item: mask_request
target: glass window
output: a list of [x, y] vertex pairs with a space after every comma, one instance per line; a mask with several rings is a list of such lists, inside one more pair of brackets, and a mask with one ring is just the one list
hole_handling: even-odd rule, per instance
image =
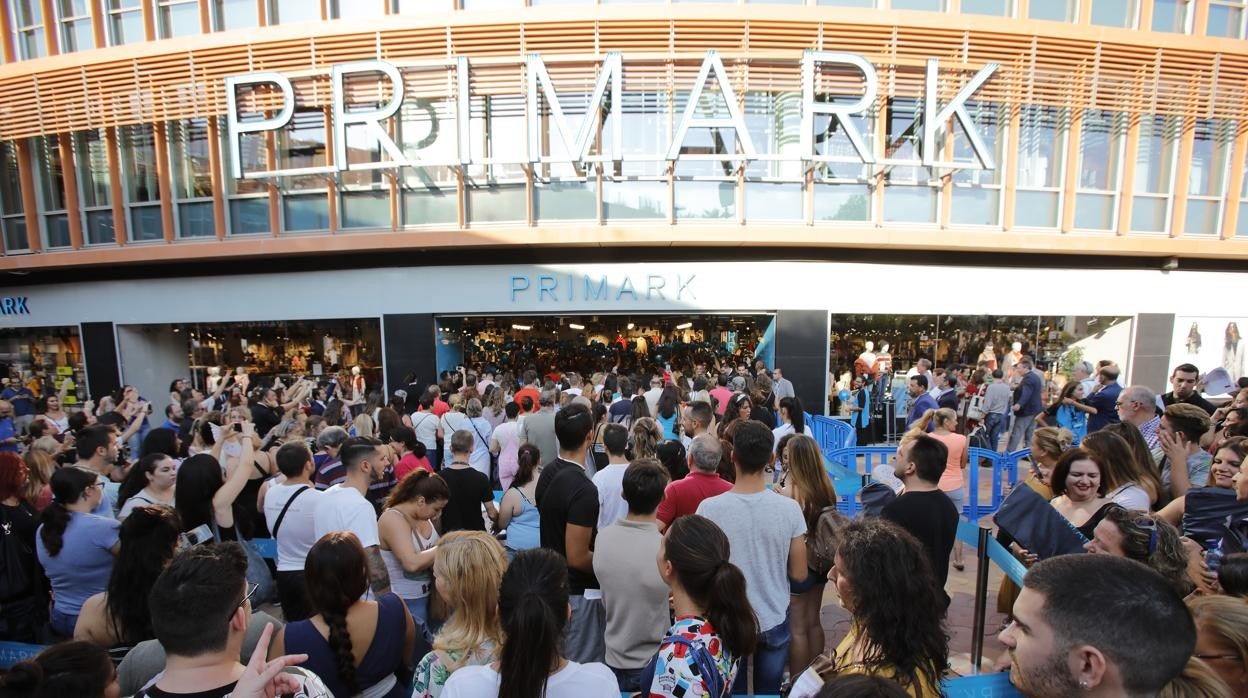
[[1005, 139], [1000, 126], [1007, 117], [1003, 108], [995, 103], [967, 103], [967, 108], [984, 143], [993, 149], [992, 155], [996, 167], [992, 170], [980, 169], [973, 148], [961, 127], [954, 122], [952, 133], [954, 149], [953, 155], [955, 162], [968, 162], [976, 164], [956, 170], [952, 175], [953, 186], [950, 219], [951, 223], [958, 225], [1000, 225], [1001, 183], [1001, 168], [1005, 166], [1003, 159]]
[[42, 5], [41, 0], [13, 0], [11, 4], [15, 51], [19, 59], [30, 59], [42, 57], [47, 55], [47, 46], [44, 33]]
[[159, 183], [153, 128], [150, 124], [118, 127], [118, 136], [124, 196], [128, 209], [129, 221], [129, 236], [132, 241], [163, 240], [163, 225], [161, 217]]
[[343, 191], [340, 195], [340, 206], [341, 224], [344, 229], [392, 229], [389, 190], [367, 190], [365, 191]]
[[552, 180], [547, 182], [534, 181], [534, 218], [539, 221], [562, 220], [597, 220], [597, 189], [595, 181], [561, 180]]
[[798, 183], [747, 181], [745, 185], [745, 216], [747, 221], [797, 221], [804, 220], [803, 187]]
[[934, 11], [939, 12], [945, 10], [945, 4], [944, 0], [891, 0], [891, 9]]
[[736, 187], [734, 182], [680, 180], [675, 183], [675, 197], [676, 219], [710, 219], [731, 220], [736, 218]]
[[48, 248], [69, 247], [71, 243], [65, 210], [64, 183], [58, 136], [49, 135], [31, 139], [31, 149], [34, 175], [37, 183], [37, 191], [40, 213], [43, 214], [45, 230], [45, 243]]
[[1230, 38], [1239, 38], [1243, 36], [1243, 28], [1245, 12], [1245, 0], [1210, 0], [1209, 3], [1206, 27], [1206, 34], [1210, 36]]
[[466, 10], [512, 8], [524, 7], [526, 0], [460, 0], [460, 8]]
[[1184, 234], [1215, 235], [1220, 229], [1221, 204], [1225, 188], [1230, 149], [1233, 136], [1233, 122], [1221, 120], [1198, 119], [1195, 124], [1191, 167], [1188, 172], [1188, 198], [1185, 213]]
[[319, 231], [329, 230], [330, 226], [328, 199], [326, 193], [315, 193], [298, 195], [286, 194], [282, 196], [284, 220], [284, 230], [292, 232]]
[[265, 233], [271, 232], [269, 198], [265, 196], [252, 198], [234, 199], [230, 200], [230, 226], [227, 232], [232, 235], [243, 235]]
[[1179, 124], [1177, 117], [1146, 116], [1141, 119], [1134, 178], [1131, 230], [1142, 232], [1167, 232], [1169, 225], [1169, 215], [1175, 165]]
[[1154, 0], [1151, 30], [1159, 32], [1183, 33], [1187, 31], [1187, 21], [1188, 9], [1192, 0]]
[[1235, 233], [1236, 236], [1248, 236], [1248, 160], [1240, 165], [1244, 169], [1244, 174], [1238, 207], [1238, 212], [1237, 223]]
[[1065, 110], [1044, 106], [1025, 106], [1021, 109], [1016, 203], [1015, 208], [1015, 225], [1019, 227], [1057, 227], [1059, 221], [1060, 191], [1064, 174], [1064, 159], [1066, 136], [1068, 129], [1068, 116]]
[[640, 180], [603, 180], [603, 202], [604, 218], [608, 220], [635, 219], [667, 219], [669, 209], [669, 189], [666, 181]]
[[1075, 214], [1075, 227], [1080, 229], [1101, 230], [1113, 230], [1116, 226], [1116, 217], [1118, 184], [1126, 122], [1125, 115], [1097, 110], [1088, 110], [1084, 112], [1079, 157], [1079, 180]]
[[466, 194], [469, 220], [474, 224], [500, 222], [523, 222], [525, 218], [525, 188], [523, 184], [482, 184], [468, 188]]
[[1091, 23], [1095, 25], [1130, 28], [1135, 26], [1136, 16], [1136, 0], [1090, 0], [1092, 4], [1091, 15]]
[[70, 52], [95, 48], [95, 43], [92, 25], [90, 5], [89, 0], [59, 0], [57, 5], [61, 30], [61, 52]]
[[0, 217], [0, 225], [3, 229], [3, 243], [5, 252], [25, 251], [29, 249], [19, 175], [20, 168], [18, 163], [17, 152], [12, 143], [7, 141], [0, 141]]
[[408, 96], [401, 108], [396, 141], [402, 146], [405, 157], [410, 161], [430, 163], [427, 167], [403, 167], [399, 172], [402, 189], [400, 209], [402, 225], [409, 226], [439, 224], [456, 224], [458, 220], [458, 201], [456, 175], [451, 165], [457, 161], [456, 119], [453, 100]]
[[868, 221], [871, 217], [871, 188], [868, 184], [817, 183], [813, 197], [814, 201], [814, 221]]
[[888, 100], [886, 148], [885, 158], [902, 164], [888, 165], [884, 179], [884, 206], [883, 219], [888, 222], [933, 223], [937, 221], [938, 189], [933, 187], [929, 170], [916, 164], [920, 161], [921, 117], [922, 106], [919, 99], [898, 97]]
[[321, 21], [322, 17], [319, 2], [310, 2], [306, 0], [269, 0], [268, 10], [269, 18], [269, 24], [289, 24], [312, 21]]
[[833, 6], [854, 7], [871, 8], [876, 6], [876, 0], [817, 0], [815, 4], [823, 6]]
[[75, 169], [80, 195], [80, 204], [85, 214], [85, 237], [88, 244], [116, 243], [111, 206], [111, 192], [107, 153], [107, 143], [101, 130], [74, 132], [72, 141], [75, 163]]
[[198, 0], [159, 0], [159, 15], [160, 38], [166, 39], [197, 35], [201, 33], [201, 26]]
[[209, 139], [208, 122], [204, 119], [170, 122], [167, 126], [172, 186], [178, 214], [180, 238], [216, 235], [211, 200], [214, 187], [211, 174], [210, 151], [215, 144]]
[[1013, 0], [962, 0], [961, 5], [961, 13], [999, 16], [1012, 16], [1014, 12]]
[[[318, 108], [297, 107], [289, 124], [277, 134], [277, 169], [282, 170], [324, 167], [328, 164], [325, 113]], [[326, 189], [326, 173], [283, 177], [283, 189]]]
[[142, 14], [142, 0], [107, 0], [108, 14], [108, 28], [110, 45], [120, 45], [131, 43], [141, 42], [145, 40], [145, 33]]
[[212, 4], [214, 31], [225, 31], [257, 27], [259, 23], [258, 8], [255, 0], [215, 0]]
[[1031, 2], [1028, 6], [1028, 18], [1032, 19], [1065, 22], [1074, 21], [1076, 14], [1078, 0], [1043, 0], [1038, 2]]
[[331, 0], [329, 5], [330, 19], [355, 19], [381, 17], [386, 14], [385, 0]]

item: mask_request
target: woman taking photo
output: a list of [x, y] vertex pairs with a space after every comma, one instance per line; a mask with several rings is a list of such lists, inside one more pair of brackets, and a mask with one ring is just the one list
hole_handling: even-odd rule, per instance
[[407, 675], [415, 640], [415, 625], [401, 599], [393, 593], [382, 594], [376, 601], [362, 599], [368, 588], [368, 562], [358, 539], [352, 532], [332, 532], [320, 539], [309, 551], [305, 569], [308, 601], [316, 616], [289, 624], [276, 633], [269, 651], [270, 661], [286, 654], [305, 654], [309, 657], [302, 666], [318, 675], [334, 696], [367, 696], [371, 698], [405, 698], [410, 694], [399, 674]]
[[1080, 444], [1087, 433], [1087, 424], [1088, 416], [1097, 414], [1096, 408], [1085, 405], [1082, 401], [1085, 397], [1083, 385], [1079, 381], [1071, 380], [1064, 385], [1056, 399], [1038, 416], [1037, 421], [1041, 426], [1054, 426], [1066, 429], [1074, 435], [1076, 445]]
[[391, 580], [391, 590], [402, 599], [422, 630], [428, 625], [428, 598], [432, 590], [433, 579], [430, 573], [438, 540], [437, 530], [433, 523], [449, 500], [450, 492], [443, 477], [418, 469], [401, 481], [391, 492], [385, 503], [383, 512], [378, 520], [378, 533], [382, 559]]
[[133, 509], [120, 527], [118, 556], [109, 579], [107, 591], [91, 596], [83, 606], [74, 631], [74, 639], [89, 641], [107, 649], [120, 647], [127, 650], [140, 642], [154, 638], [147, 598], [155, 580], [173, 558], [181, 529], [173, 509], [162, 506], [140, 506]]
[[121, 483], [118, 494], [117, 503], [120, 508], [118, 519], [123, 521], [135, 507], [154, 505], [173, 508], [175, 501], [175, 489], [177, 465], [174, 459], [163, 453], [149, 453], [130, 469]]
[[817, 694], [823, 682], [841, 674], [868, 674], [897, 681], [914, 698], [940, 695], [940, 681], [947, 665], [949, 636], [944, 625], [944, 597], [925, 553], [916, 539], [895, 524], [879, 518], [851, 522], [844, 529], [829, 581], [834, 584], [841, 603], [852, 617], [849, 632], [831, 655], [823, 655], [795, 681], [790, 697], [807, 698]]
[[[961, 517], [966, 501], [963, 472], [968, 466], [969, 445], [968, 438], [964, 435], [956, 433], [957, 423], [957, 413], [951, 408], [941, 408], [936, 410], [928, 410], [911, 428], [910, 432], [918, 434], [927, 433], [930, 425], [932, 429], [929, 435], [940, 441], [946, 446], [948, 454], [947, 462], [939, 483], [939, 489], [949, 497]], [[963, 545], [959, 540], [954, 547], [951, 564], [958, 571], [964, 570], [963, 553]]]
[[439, 542], [434, 564], [437, 593], [453, 611], [433, 640], [433, 649], [420, 662], [415, 672], [413, 698], [439, 698], [446, 682], [454, 672], [463, 667], [486, 665], [496, 661], [501, 639], [497, 610], [499, 587], [508, 562], [502, 548], [492, 536], [479, 531], [454, 531]]
[[540, 546], [540, 518], [535, 501], [538, 469], [541, 457], [538, 449], [535, 445], [527, 443], [519, 447], [517, 460], [518, 468], [499, 505], [499, 517], [495, 528], [508, 531], [505, 542], [507, 558], [512, 560], [519, 552]]
[[[741, 665], [740, 658], [752, 656], [757, 644], [759, 633], [757, 621], [746, 595], [744, 574], [729, 561], [730, 550], [729, 541], [721, 529], [704, 516], [690, 515], [674, 519], [660, 545], [657, 561], [660, 575], [671, 590], [675, 621], [655, 655], [641, 672], [640, 685], [648, 688], [645, 695], [672, 698], [679, 696], [717, 698], [730, 692]], [[704, 670], [713, 666], [713, 672]]]
[[[819, 518], [825, 507], [836, 506], [837, 498], [829, 477], [824, 468], [822, 452], [814, 438], [804, 435], [792, 435], [785, 448], [787, 468], [785, 482], [777, 491], [795, 500], [801, 508], [810, 533], [816, 531]], [[802, 671], [815, 657], [823, 652], [825, 639], [820, 616], [823, 592], [827, 579], [811, 569], [807, 579], [799, 583], [790, 582], [791, 600], [790, 610], [792, 641], [789, 654], [790, 675], [795, 675]]]
[[36, 539], [36, 549], [39, 561], [51, 583], [54, 599], [50, 620], [53, 631], [63, 637], [72, 637], [82, 606], [88, 598], [106, 589], [119, 548], [118, 521], [90, 513], [98, 507], [103, 494], [103, 485], [94, 473], [73, 466], [56, 471], [51, 481], [54, 500], [42, 513]]
[[502, 698], [617, 698], [620, 694], [617, 681], [612, 671], [602, 663], [581, 664], [562, 658], [560, 649], [570, 610], [567, 564], [560, 554], [544, 547], [520, 552], [508, 567], [502, 578], [497, 606], [503, 638], [498, 661], [488, 665], [464, 667], [455, 672], [446, 683], [442, 696], [446, 698], [478, 698], [498, 696]]
[[223, 479], [221, 466], [216, 458], [207, 454], [200, 454], [187, 459], [178, 469], [174, 494], [175, 508], [185, 532], [206, 524], [219, 540], [242, 540], [246, 536], [241, 536], [236, 526], [239, 517], [236, 512], [246, 512], [245, 507], [235, 505], [253, 470], [252, 445], [253, 430], [250, 423], [244, 423], [239, 431], [223, 432], [221, 441], [239, 443], [239, 456], [228, 470], [228, 478]]

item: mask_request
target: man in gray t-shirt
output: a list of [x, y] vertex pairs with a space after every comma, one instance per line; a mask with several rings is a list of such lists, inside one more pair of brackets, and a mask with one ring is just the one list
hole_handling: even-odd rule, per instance
[[534, 444], [539, 450], [542, 463], [548, 463], [554, 460], [558, 455], [558, 444], [554, 429], [556, 392], [549, 390], [543, 390], [539, 398], [540, 411], [524, 416], [519, 427], [519, 440], [521, 444], [528, 443]]
[[[737, 480], [729, 492], [703, 500], [696, 512], [716, 523], [729, 538], [731, 549], [730, 561], [743, 571], [747, 584], [747, 596], [758, 618], [762, 632], [754, 658], [754, 693], [778, 694], [791, 640], [788, 612], [790, 590], [789, 581], [806, 582], [809, 575], [805, 545], [807, 526], [800, 508], [795, 501], [766, 489], [763, 471], [773, 457], [773, 434], [761, 422], [747, 421], [738, 427], [733, 440], [733, 459]], [[733, 689], [734, 694], [747, 692], [747, 672], [740, 671]]]

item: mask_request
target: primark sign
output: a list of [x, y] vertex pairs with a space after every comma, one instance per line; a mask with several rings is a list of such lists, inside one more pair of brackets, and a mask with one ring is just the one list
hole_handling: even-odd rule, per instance
[[[331, 68], [333, 149], [331, 166], [248, 172], [244, 169], [239, 139], [282, 130], [291, 123], [297, 102], [291, 77], [274, 71], [256, 72], [226, 78], [227, 122], [231, 174], [237, 180], [358, 170], [481, 164], [471, 151], [470, 100], [471, 69], [467, 57], [454, 57], [445, 68], [455, 72], [455, 156], [452, 160], [411, 158], [385, 127], [402, 109], [406, 95], [402, 67], [388, 61], [370, 60], [336, 65]], [[527, 157], [530, 164], [559, 162], [543, 153], [543, 142], [559, 142], [573, 164], [635, 160], [713, 159], [746, 162], [778, 158], [774, 155], [760, 154], [753, 141], [721, 57], [713, 49], [706, 53], [696, 79], [688, 85], [689, 97], [665, 153], [653, 156], [625, 155], [623, 144], [623, 77], [626, 65], [621, 53], [608, 53], [602, 62], [585, 114], [576, 124], [563, 109], [541, 54], [527, 56]], [[967, 108], [968, 102], [998, 69], [998, 63], [988, 63], [961, 86], [951, 100], [942, 104], [938, 98], [939, 60], [927, 59], [922, 111], [912, 128], [918, 139], [918, 160], [892, 160], [880, 156], [854, 120], [870, 111], [880, 91], [876, 67], [859, 54], [809, 50], [793, 68], [800, 71], [801, 85], [799, 153], [796, 158], [806, 163], [855, 163], [995, 170], [992, 146], [984, 141]], [[690, 154], [682, 152], [692, 129], [715, 129], [734, 132], [738, 154]], [[825, 117], [841, 130], [851, 146], [844, 154], [820, 153], [815, 146], [816, 117]], [[817, 92], [816, 75], [824, 69], [860, 74], [862, 86], [853, 94]], [[955, 120], [962, 128], [975, 160], [948, 162], [940, 160], [944, 133]], [[349, 104], [347, 85], [360, 80], [387, 82], [390, 99], [382, 104]], [[355, 135], [363, 128], [384, 154], [381, 162], [349, 162], [347, 132]], [[240, 89], [275, 89], [279, 106], [269, 113], [241, 113]], [[716, 92], [726, 106], [722, 113], [706, 114], [701, 98], [716, 97]], [[598, 136], [604, 110], [610, 117], [610, 128]], [[549, 113], [543, 119], [542, 98]]]

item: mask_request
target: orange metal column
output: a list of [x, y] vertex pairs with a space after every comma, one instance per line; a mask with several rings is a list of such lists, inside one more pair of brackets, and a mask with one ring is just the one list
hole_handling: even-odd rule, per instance
[[1231, 160], [1228, 179], [1224, 201], [1224, 213], [1221, 234], [1221, 239], [1229, 239], [1235, 237], [1238, 225], [1239, 209], [1244, 183], [1244, 171], [1243, 164], [1248, 156], [1248, 129], [1241, 128], [1234, 141], [1231, 151]]
[[1178, 160], [1175, 171], [1174, 192], [1169, 235], [1173, 238], [1182, 235], [1185, 225], [1187, 198], [1189, 190], [1189, 176], [1194, 146], [1195, 118], [1188, 117], [1183, 119], [1183, 125], [1180, 139]]
[[207, 141], [215, 147], [209, 147], [209, 164], [212, 181], [212, 200], [215, 236], [219, 240], [224, 239], [226, 234], [225, 191], [223, 169], [220, 149], [214, 145], [221, 143], [218, 119], [210, 116], [207, 120]]
[[163, 122], [157, 122], [153, 129], [154, 136], [153, 140], [156, 153], [157, 176], [161, 202], [161, 213], [164, 238], [165, 242], [173, 242], [176, 238], [175, 233], [173, 195], [168, 148], [167, 131], [167, 124]]
[[58, 140], [64, 191], [64, 199], [71, 245], [75, 249], [79, 249], [84, 245], [82, 222], [82, 213], [78, 194], [76, 170], [76, 164], [74, 160], [73, 147], [71, 134], [61, 134]]
[[110, 127], [105, 130], [105, 141], [107, 153], [107, 166], [109, 171], [110, 191], [110, 197], [113, 216], [116, 244], [125, 245], [128, 239], [128, 222], [126, 218], [126, 211], [120, 163], [120, 157], [116, 127]]

